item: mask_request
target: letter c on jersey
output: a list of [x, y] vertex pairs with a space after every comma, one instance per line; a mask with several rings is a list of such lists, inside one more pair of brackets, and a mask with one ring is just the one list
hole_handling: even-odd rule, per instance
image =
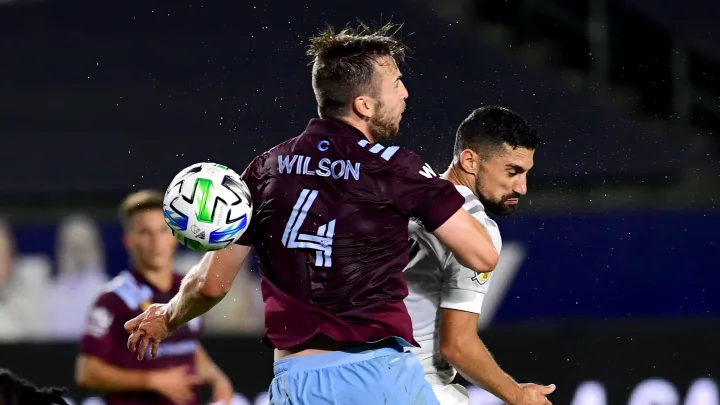
[[329, 148], [329, 141], [325, 140], [323, 140], [318, 143], [318, 150], [321, 151], [327, 151]]

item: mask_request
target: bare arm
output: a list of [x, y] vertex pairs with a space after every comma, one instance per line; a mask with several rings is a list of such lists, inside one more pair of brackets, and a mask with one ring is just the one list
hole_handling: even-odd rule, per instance
[[440, 312], [440, 349], [442, 356], [456, 368], [463, 377], [473, 384], [485, 389], [508, 404], [516, 404], [522, 396], [522, 389], [511, 377], [501, 370], [477, 334], [478, 314], [464, 311], [442, 308]]
[[125, 391], [140, 392], [154, 392], [168, 399], [174, 403], [186, 403], [193, 400], [195, 396], [193, 390], [194, 386], [200, 383], [199, 377], [188, 373], [189, 369], [183, 366], [150, 371], [128, 370], [114, 366], [95, 356], [80, 353], [76, 362], [76, 383], [80, 386], [92, 390], [105, 393]]
[[487, 231], [480, 222], [471, 215], [465, 209], [461, 208], [433, 232], [433, 233], [443, 244], [449, 248], [459, 262], [465, 266], [477, 272], [489, 272], [495, 269], [498, 262], [499, 256]]
[[151, 389], [149, 381], [146, 372], [122, 369], [111, 365], [100, 359], [94, 356], [84, 354], [80, 354], [76, 360], [75, 381], [81, 387], [100, 392], [127, 391], [147, 391]]
[[250, 246], [232, 245], [224, 249], [205, 254], [201, 262], [190, 270], [183, 280], [179, 293], [168, 302], [167, 313], [168, 323], [173, 330], [208, 311], [223, 299], [229, 290], [242, 264], [250, 251]]
[[230, 404], [234, 393], [233, 387], [229, 379], [214, 362], [203, 347], [199, 345], [196, 351], [196, 368], [201, 382], [210, 385], [213, 391], [212, 402], [217, 403]]
[[221, 379], [226, 378], [224, 374], [216, 365], [202, 345], [199, 345], [196, 351], [196, 368], [201, 381], [204, 383], [211, 384]]
[[436, 176], [429, 166], [418, 156], [412, 152], [401, 148], [386, 168], [391, 172], [386, 178], [391, 181], [382, 185], [390, 193], [389, 197], [395, 204], [398, 210], [408, 216], [418, 218], [425, 228], [436, 236], [444, 245], [448, 247], [460, 262], [475, 272], [489, 272], [495, 269], [498, 259], [498, 255], [488, 234], [479, 222], [463, 208], [465, 199], [451, 182]]

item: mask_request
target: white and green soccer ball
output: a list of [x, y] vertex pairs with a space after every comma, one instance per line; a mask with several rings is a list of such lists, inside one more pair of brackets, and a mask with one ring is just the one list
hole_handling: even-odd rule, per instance
[[235, 243], [249, 227], [252, 214], [252, 201], [249, 188], [236, 172], [223, 165], [212, 163], [198, 163], [184, 169], [173, 179], [164, 196], [164, 216], [166, 222], [179, 242], [190, 249], [202, 252], [218, 250]]

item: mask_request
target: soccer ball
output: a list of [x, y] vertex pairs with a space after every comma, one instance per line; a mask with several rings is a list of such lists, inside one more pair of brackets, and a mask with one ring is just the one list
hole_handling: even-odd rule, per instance
[[218, 250], [231, 245], [247, 230], [252, 214], [252, 202], [249, 188], [236, 172], [223, 165], [212, 163], [198, 163], [184, 169], [173, 179], [164, 196], [164, 218], [177, 240], [185, 246], [193, 250], [203, 252]]

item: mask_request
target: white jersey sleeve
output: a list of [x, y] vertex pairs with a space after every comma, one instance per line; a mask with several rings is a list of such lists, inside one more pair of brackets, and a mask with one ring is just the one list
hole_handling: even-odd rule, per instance
[[[439, 339], [438, 320], [440, 308], [446, 308], [480, 313], [484, 298], [489, 289], [492, 273], [477, 273], [459, 264], [452, 253], [431, 233], [427, 231], [420, 220], [414, 219], [409, 224], [410, 260], [405, 272], [409, 293], [405, 300], [405, 304], [412, 319], [414, 337], [421, 347], [410, 349], [423, 366], [426, 379], [431, 385], [447, 385], [455, 378], [456, 370], [439, 354], [438, 337]], [[481, 202], [467, 187], [455, 186], [465, 200], [463, 206], [474, 218], [482, 223], [488, 231], [498, 252], [501, 250], [501, 237], [497, 224], [488, 217]]]
[[[487, 273], [478, 273], [460, 264], [452, 253], [448, 253], [444, 258], [442, 265], [444, 275], [439, 307], [465, 311], [480, 314], [483, 300], [489, 288], [493, 272]], [[502, 247], [501, 237], [497, 223], [488, 217], [481, 202], [467, 187], [457, 186], [458, 190], [465, 198], [464, 209], [483, 225], [490, 235], [496, 249], [499, 255]]]

